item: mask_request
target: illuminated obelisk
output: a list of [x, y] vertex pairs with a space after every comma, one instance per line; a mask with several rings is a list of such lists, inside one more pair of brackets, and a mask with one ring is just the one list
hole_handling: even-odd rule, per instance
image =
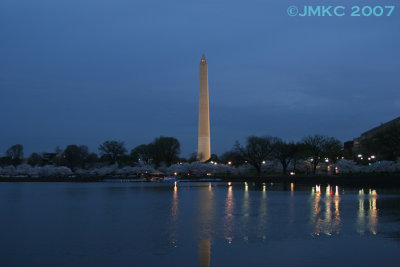
[[204, 55], [203, 54], [200, 64], [199, 90], [199, 115], [198, 138], [198, 152], [197, 154], [199, 161], [204, 162], [208, 160], [211, 156], [210, 149], [210, 130], [209, 107], [209, 99], [208, 76], [208, 66]]

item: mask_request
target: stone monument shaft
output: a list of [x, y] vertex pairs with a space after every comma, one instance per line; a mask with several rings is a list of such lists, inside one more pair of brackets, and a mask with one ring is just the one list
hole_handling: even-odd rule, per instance
[[210, 129], [209, 106], [209, 99], [208, 76], [208, 66], [204, 55], [203, 54], [200, 64], [199, 90], [199, 114], [198, 137], [198, 159], [202, 162], [206, 161], [210, 158], [211, 154], [210, 149]]

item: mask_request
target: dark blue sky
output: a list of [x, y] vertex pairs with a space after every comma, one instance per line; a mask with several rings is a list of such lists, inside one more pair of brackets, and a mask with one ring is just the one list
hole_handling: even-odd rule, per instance
[[[400, 115], [400, 2], [392, 17], [321, 17], [309, 18], [289, 17], [285, 12], [289, 5], [323, 4], [323, 1], [250, 0], [246, 1], [134, 0], [64, 0], [1, 0], [0, 8], [0, 153], [17, 142], [24, 145], [25, 153], [51, 151], [58, 145], [62, 148], [69, 144], [86, 144], [94, 152], [104, 140], [115, 139], [125, 141], [128, 148], [151, 141], [159, 135], [174, 136], [180, 139], [183, 157], [197, 149], [197, 107], [199, 62], [202, 54], [206, 54], [209, 71], [212, 152], [219, 154], [231, 148], [236, 139], [242, 142], [248, 135], [276, 135], [288, 140], [299, 140], [305, 135], [317, 133], [334, 136], [343, 141], [357, 137], [362, 132]], [[382, 4], [381, 1], [330, 1], [329, 4]]]

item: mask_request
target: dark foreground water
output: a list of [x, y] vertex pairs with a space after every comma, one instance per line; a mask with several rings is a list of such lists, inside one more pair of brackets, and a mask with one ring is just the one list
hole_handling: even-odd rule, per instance
[[236, 266], [320, 265], [325, 266], [399, 266], [400, 244], [400, 194], [398, 189], [323, 187], [301, 187], [294, 184], [281, 185], [242, 183], [229, 185], [222, 183], [178, 183], [177, 188], [172, 184], [150, 183], [0, 183], [0, 266], [22, 265], [27, 266]]

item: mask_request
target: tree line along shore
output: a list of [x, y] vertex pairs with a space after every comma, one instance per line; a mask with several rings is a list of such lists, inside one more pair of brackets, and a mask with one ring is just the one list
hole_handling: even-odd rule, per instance
[[19, 181], [39, 178], [43, 180], [68, 179], [95, 180], [107, 178], [144, 178], [154, 176], [171, 176], [182, 179], [203, 177], [214, 178], [236, 178], [259, 179], [269, 177], [298, 177], [319, 177], [323, 176], [336, 177], [357, 177], [398, 176], [400, 172], [400, 130], [392, 135], [377, 136], [373, 139], [366, 140], [358, 151], [344, 149], [342, 144], [337, 138], [319, 135], [313, 135], [307, 136], [297, 142], [291, 142], [285, 141], [278, 137], [266, 136], [249, 136], [243, 145], [237, 141], [230, 150], [220, 155], [212, 154], [210, 159], [205, 162], [198, 162], [196, 152], [186, 158], [180, 156], [180, 143], [176, 138], [162, 136], [155, 138], [153, 142], [136, 146], [128, 152], [124, 142], [113, 140], [106, 141], [98, 147], [99, 154], [90, 151], [86, 145], [68, 145], [65, 149], [57, 148], [53, 152], [37, 153], [24, 157], [23, 146], [19, 143], [8, 148], [4, 156], [0, 157], [0, 178], [4, 181], [14, 179]]

